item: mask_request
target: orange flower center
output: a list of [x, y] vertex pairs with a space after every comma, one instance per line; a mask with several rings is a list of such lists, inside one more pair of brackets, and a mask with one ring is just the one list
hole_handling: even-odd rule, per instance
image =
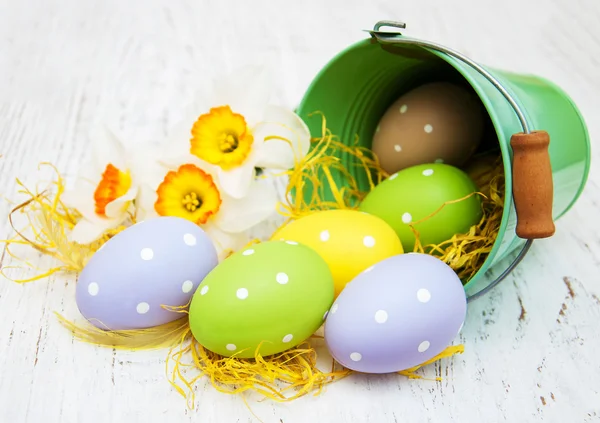
[[106, 205], [127, 193], [131, 186], [132, 181], [128, 172], [123, 172], [111, 164], [108, 164], [94, 193], [95, 211], [98, 215], [106, 216]]
[[224, 169], [230, 169], [241, 165], [250, 153], [253, 141], [253, 137], [243, 116], [232, 112], [229, 106], [220, 106], [222, 107], [211, 108], [209, 113], [201, 115], [193, 126], [190, 153], [203, 160], [219, 166]]
[[157, 189], [158, 198], [155, 204], [155, 209], [160, 216], [175, 216], [184, 218], [198, 224], [204, 224], [213, 215], [218, 212], [221, 204], [220, 194], [211, 176], [191, 163], [180, 166], [178, 170], [169, 172]]

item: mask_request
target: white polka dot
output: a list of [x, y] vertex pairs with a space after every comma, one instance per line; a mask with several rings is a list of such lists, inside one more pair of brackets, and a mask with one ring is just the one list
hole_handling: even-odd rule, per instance
[[226, 347], [227, 350], [231, 351], [235, 351], [237, 348], [235, 344], [227, 344]]
[[424, 131], [427, 133], [431, 133], [433, 130], [433, 129], [432, 125], [428, 124], [427, 123], [424, 127]]
[[209, 286], [207, 285], [205, 285], [201, 288], [200, 293], [201, 295], [205, 295], [208, 291], [209, 290]]
[[281, 272], [276, 275], [276, 281], [280, 284], [287, 284], [289, 280], [288, 274]]
[[298, 245], [298, 242], [292, 241], [284, 241], [288, 244], [293, 245]]
[[148, 312], [150, 308], [149, 304], [145, 302], [142, 302], [137, 305], [136, 309], [138, 314], [144, 314]]
[[404, 104], [400, 107], [399, 111], [402, 115], [403, 114], [407, 111], [407, 107], [408, 108], [406, 104]]
[[89, 295], [94, 296], [95, 296], [98, 294], [99, 290], [99, 285], [95, 282], [93, 282], [88, 285], [88, 291]]
[[388, 319], [388, 315], [386, 311], [384, 310], [378, 310], [375, 314], [375, 316], [374, 317], [376, 322], [381, 324], [386, 322]]
[[182, 285], [182, 290], [184, 293], [188, 293], [192, 290], [194, 286], [193, 281], [189, 280], [186, 280]]
[[242, 299], [242, 300], [247, 298], [248, 296], [248, 290], [245, 288], [241, 288], [237, 290], [236, 294], [237, 298]]
[[399, 145], [397, 143], [394, 147], [394, 149], [396, 152], [400, 152], [402, 151], [402, 147]]
[[186, 233], [183, 238], [186, 245], [191, 246], [192, 246], [196, 245], [197, 241], [195, 236], [193, 234], [187, 233]]
[[431, 292], [426, 289], [422, 288], [417, 291], [417, 297], [419, 301], [423, 303], [427, 303], [431, 298]]
[[372, 266], [368, 268], [363, 271], [363, 273], [366, 273], [371, 271], [374, 267], [375, 266]]
[[362, 359], [362, 355], [361, 354], [357, 352], [354, 352], [350, 354], [350, 356], [351, 360], [357, 362], [361, 360]]
[[423, 169], [422, 175], [426, 176], [430, 176], [433, 175], [434, 171], [433, 169], [425, 169], [424, 171]]
[[286, 343], [290, 342], [293, 338], [293, 335], [292, 334], [288, 334], [283, 337], [282, 342]]
[[363, 245], [369, 248], [370, 248], [374, 246], [376, 242], [373, 236], [365, 236], [363, 240]]
[[424, 341], [420, 343], [418, 347], [418, 351], [422, 353], [428, 350], [430, 346], [430, 342], [428, 341]]
[[338, 309], [338, 304], [337, 303], [333, 304], [333, 305], [330, 310], [331, 314], [335, 314], [335, 313]]
[[140, 255], [142, 259], [148, 261], [153, 259], [154, 253], [152, 249], [150, 248], [145, 248], [141, 250]]
[[437, 159], [433, 162], [439, 164], [444, 163], [444, 160], [440, 158]]
[[410, 223], [412, 220], [412, 215], [409, 213], [404, 213], [402, 216], [402, 222], [406, 224]]
[[244, 251], [243, 250], [242, 255], [247, 256], [254, 254], [255, 251], [252, 249], [248, 249]]
[[392, 175], [387, 179], [391, 180], [395, 179], [396, 177], [397, 179], [398, 173], [396, 173]]
[[327, 317], [329, 313], [329, 311], [326, 311], [323, 316], [323, 320], [325, 320]]
[[325, 242], [329, 240], [330, 238], [330, 234], [328, 230], [325, 230], [320, 233], [320, 239]]

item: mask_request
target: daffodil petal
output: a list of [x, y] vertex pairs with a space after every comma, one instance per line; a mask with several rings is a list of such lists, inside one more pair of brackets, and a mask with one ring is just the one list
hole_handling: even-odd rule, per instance
[[159, 216], [154, 207], [158, 197], [155, 189], [147, 184], [143, 184], [139, 186], [139, 187], [136, 199], [136, 221], [142, 221], [151, 219]]
[[84, 245], [89, 244], [101, 238], [106, 230], [116, 227], [120, 222], [114, 219], [106, 219], [102, 221], [99, 219], [93, 222], [86, 219], [81, 219], [75, 226], [69, 234], [69, 239], [74, 242]]
[[266, 106], [268, 105], [271, 93], [270, 86], [271, 80], [270, 73], [266, 67], [260, 66], [248, 66], [237, 70], [223, 78], [221, 78], [215, 82], [214, 100], [210, 107], [229, 105], [232, 111], [242, 115], [246, 120], [247, 124], [252, 125], [264, 119], [264, 114]]
[[165, 174], [170, 170], [174, 170], [178, 169], [181, 165], [188, 164], [192, 164], [209, 174], [215, 179], [218, 175], [218, 171], [219, 167], [211, 164], [205, 161], [198, 158], [190, 153], [184, 153], [182, 154], [172, 155], [168, 157], [166, 156], [160, 159], [159, 162], [166, 170]]
[[94, 197], [95, 185], [84, 179], [78, 179], [73, 189], [66, 191], [61, 195], [61, 200], [65, 206], [77, 210], [83, 217], [90, 218], [95, 216], [95, 208]]
[[92, 145], [92, 160], [101, 174], [109, 163], [124, 172], [127, 171], [127, 153], [125, 147], [117, 136], [107, 127], [103, 125], [101, 125], [94, 128], [91, 133]]
[[240, 199], [248, 195], [251, 185], [254, 180], [255, 171], [253, 162], [246, 160], [246, 162], [240, 166], [229, 170], [218, 169], [218, 179], [220, 188], [223, 193], [236, 199]]
[[239, 250], [249, 243], [250, 239], [246, 234], [239, 233], [233, 234], [224, 232], [215, 225], [204, 225], [202, 228], [212, 241], [217, 251], [218, 255], [220, 261], [226, 258], [231, 253]]
[[224, 231], [230, 233], [238, 233], [243, 232], [270, 218], [276, 211], [278, 200], [277, 192], [271, 184], [265, 183], [253, 182], [249, 188], [248, 195], [241, 199], [237, 199], [225, 196], [222, 199], [222, 204], [220, 209], [214, 218], [213, 223]]
[[173, 126], [169, 132], [167, 139], [167, 144], [170, 148], [174, 148], [176, 149], [181, 148], [189, 150], [190, 142], [192, 136], [191, 131], [195, 121], [201, 113], [195, 113], [187, 110], [184, 118]]
[[126, 214], [129, 208], [131, 201], [136, 198], [138, 191], [138, 187], [134, 186], [129, 189], [123, 196], [119, 197], [106, 205], [105, 209], [105, 213], [108, 218], [116, 219], [128, 216]]
[[310, 133], [308, 128], [304, 121], [295, 113], [285, 108], [276, 106], [268, 106], [266, 115], [265, 122], [259, 124], [255, 129], [254, 134], [255, 140], [264, 140], [257, 149], [257, 166], [269, 168], [286, 170], [295, 166], [295, 162], [304, 158], [310, 149]]
[[136, 149], [132, 151], [132, 156], [129, 161], [129, 169], [132, 182], [132, 186], [138, 186], [143, 183], [159, 183], [159, 175], [166, 172], [163, 168], [160, 163], [164, 153], [164, 149], [162, 145], [145, 146], [142, 148]]

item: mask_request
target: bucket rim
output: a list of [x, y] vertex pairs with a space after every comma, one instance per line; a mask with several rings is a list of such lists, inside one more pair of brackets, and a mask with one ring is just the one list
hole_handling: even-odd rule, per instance
[[[512, 175], [512, 154], [509, 141], [502, 130], [502, 120], [491, 99], [486, 94], [481, 82], [469, 71], [478, 72], [474, 69], [470, 69], [469, 65], [454, 57], [445, 53], [428, 47], [421, 46], [419, 47], [440, 58], [460, 74], [476, 93], [491, 120], [500, 150], [504, 172], [504, 199], [502, 216], [494, 244], [476, 273], [467, 281], [463, 285], [465, 292], [469, 292], [487, 272], [502, 246], [502, 241], [507, 230], [511, 210], [514, 206], [514, 199], [512, 194], [513, 186], [512, 178], [505, 175]], [[508, 86], [502, 84], [504, 89], [508, 91], [517, 105], [524, 111], [527, 124], [531, 125], [531, 120], [519, 99]], [[418, 39], [410, 37], [411, 40], [419, 41]], [[482, 83], [491, 83], [485, 79]], [[493, 74], [491, 70], [485, 69], [489, 72]]]

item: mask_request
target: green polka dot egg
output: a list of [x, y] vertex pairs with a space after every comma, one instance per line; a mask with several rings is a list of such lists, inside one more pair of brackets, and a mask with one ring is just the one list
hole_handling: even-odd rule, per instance
[[334, 297], [334, 287], [333, 278], [327, 264], [314, 250], [292, 241], [269, 241], [251, 246], [228, 257], [209, 273], [195, 293], [190, 306], [189, 317], [192, 334], [201, 345], [212, 352], [228, 357], [234, 355], [240, 358], [250, 358], [255, 356], [256, 349], [260, 346], [259, 353], [264, 356], [280, 353], [301, 343], [315, 333], [323, 323], [327, 310], [331, 307]]
[[[482, 216], [482, 210], [480, 196], [474, 193], [478, 191], [474, 182], [465, 172], [454, 166], [438, 163], [432, 163], [413, 166], [402, 170], [394, 174], [377, 186], [365, 197], [360, 206], [360, 210], [379, 217], [395, 230], [402, 243], [404, 251], [413, 251], [415, 243], [415, 236], [409, 225], [413, 224], [418, 232], [422, 246], [437, 244], [450, 239], [456, 234], [468, 232], [471, 226], [479, 223]], [[456, 200], [462, 200], [451, 204], [447, 204], [440, 210], [444, 204]]]

